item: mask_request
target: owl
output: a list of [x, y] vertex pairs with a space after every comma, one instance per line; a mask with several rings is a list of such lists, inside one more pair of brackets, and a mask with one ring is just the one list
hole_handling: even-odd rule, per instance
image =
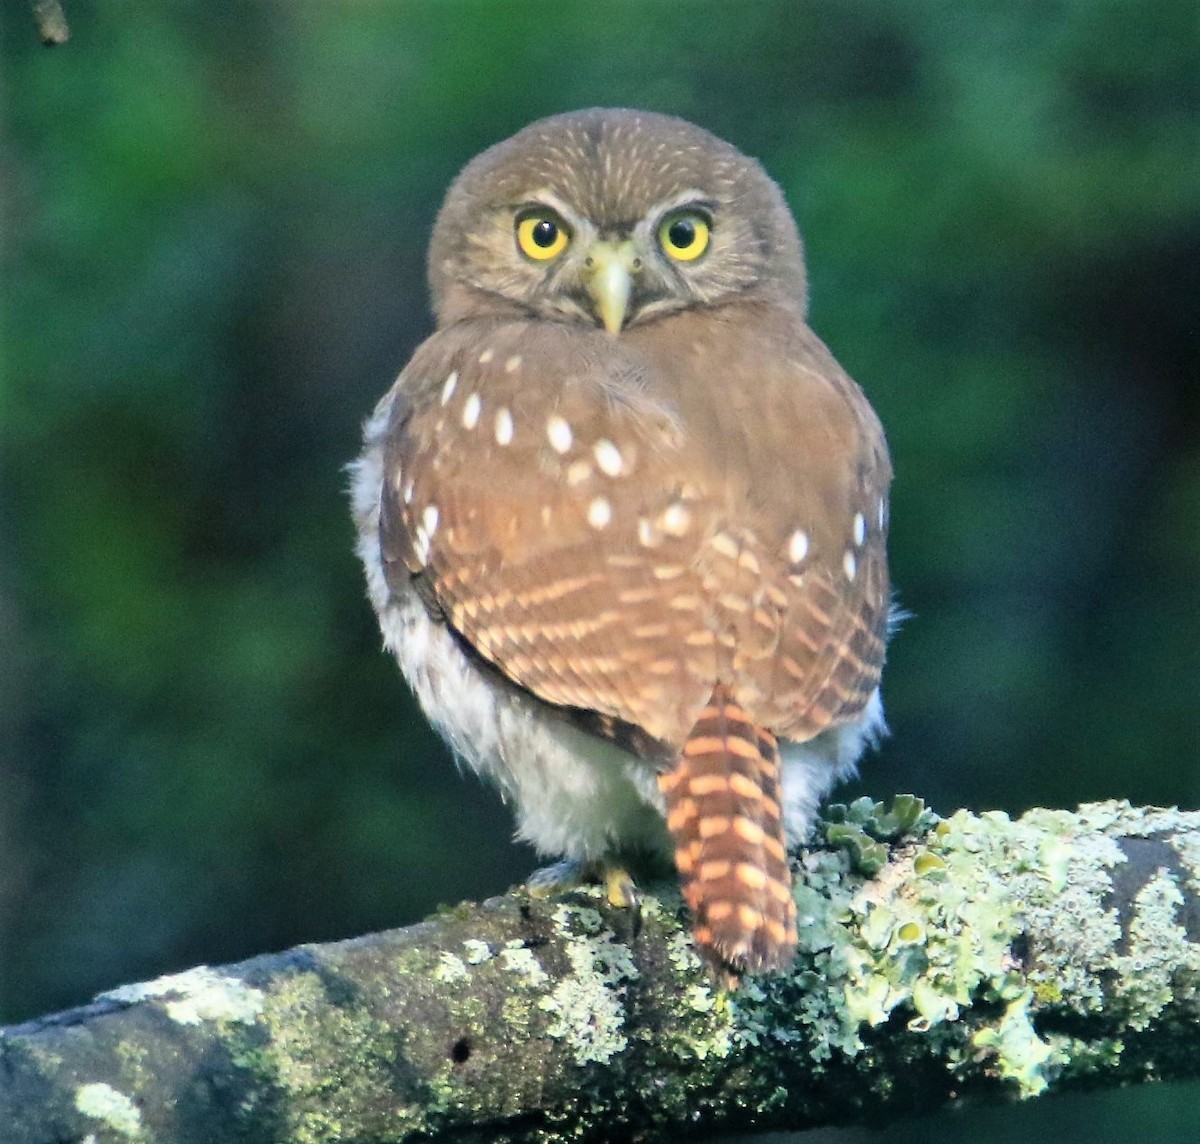
[[884, 728], [879, 692], [890, 600], [885, 548], [891, 468], [882, 428], [866, 398], [808, 326], [803, 247], [780, 190], [758, 163], [699, 127], [658, 113], [595, 109], [540, 120], [474, 158], [450, 187], [431, 234], [429, 274], [436, 326], [366, 423], [364, 452], [352, 468], [358, 550], [384, 639], [430, 720], [465, 765], [494, 782], [515, 811], [518, 835], [557, 863], [534, 881], [543, 891], [584, 877], [607, 883], [613, 903], [630, 904], [637, 889], [628, 871], [674, 863], [700, 955], [725, 980], [789, 966], [798, 940], [787, 845], [805, 839], [820, 800]]

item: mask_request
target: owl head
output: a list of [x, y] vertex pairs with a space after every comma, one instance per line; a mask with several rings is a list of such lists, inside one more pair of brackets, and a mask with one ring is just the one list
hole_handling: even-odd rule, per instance
[[440, 327], [469, 316], [531, 317], [603, 327], [611, 333], [688, 308], [717, 307], [731, 300], [758, 297], [805, 311], [806, 287], [801, 242], [780, 190], [758, 163], [706, 131], [680, 119], [642, 111], [594, 109], [542, 119], [480, 154], [463, 170], [447, 194], [432, 235], [429, 270], [435, 311]]

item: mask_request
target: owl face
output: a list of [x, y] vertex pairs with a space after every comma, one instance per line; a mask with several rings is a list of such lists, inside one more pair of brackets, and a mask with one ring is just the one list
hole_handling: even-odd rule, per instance
[[435, 227], [430, 254], [431, 284], [440, 325], [468, 315], [530, 316], [602, 327], [615, 335], [627, 327], [691, 307], [714, 307], [735, 298], [764, 294], [803, 308], [804, 274], [799, 238], [780, 192], [759, 165], [716, 137], [684, 121], [643, 112], [594, 110], [541, 120], [472, 161], [452, 186]]

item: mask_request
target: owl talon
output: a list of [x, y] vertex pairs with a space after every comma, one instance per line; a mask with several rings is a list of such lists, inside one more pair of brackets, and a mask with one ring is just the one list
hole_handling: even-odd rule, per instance
[[606, 888], [606, 898], [614, 908], [631, 910], [630, 919], [631, 936], [636, 939], [640, 935], [642, 922], [641, 895], [633, 878], [623, 866], [605, 866], [603, 870], [603, 878]]
[[641, 931], [641, 895], [633, 878], [623, 866], [566, 859], [534, 871], [526, 881], [525, 888], [532, 898], [545, 899], [576, 889], [585, 884], [600, 884], [604, 886], [607, 902], [616, 909], [631, 909], [634, 937]]
[[604, 868], [604, 879], [607, 899], [612, 906], [621, 909], [628, 908], [640, 912], [640, 894], [635, 882], [627, 870], [620, 866], [613, 866]]

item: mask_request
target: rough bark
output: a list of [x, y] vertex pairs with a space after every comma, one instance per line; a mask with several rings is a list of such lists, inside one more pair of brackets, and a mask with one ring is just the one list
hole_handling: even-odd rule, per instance
[[889, 811], [866, 800], [834, 811], [822, 828], [823, 847], [799, 855], [797, 891], [803, 947], [792, 975], [748, 981], [733, 995], [714, 988], [691, 951], [681, 906], [671, 892], [645, 898], [640, 929], [590, 889], [540, 901], [519, 890], [478, 905], [470, 903], [407, 929], [184, 973], [106, 993], [89, 1006], [0, 1031], [0, 1140], [7, 1144], [254, 1141], [549, 1140], [675, 1140], [723, 1132], [887, 1120], [976, 1094], [1031, 1096], [1050, 1089], [1200, 1076], [1200, 814], [1094, 803], [1075, 812], [1035, 810], [1021, 818], [961, 812], [940, 821], [903, 797]]

